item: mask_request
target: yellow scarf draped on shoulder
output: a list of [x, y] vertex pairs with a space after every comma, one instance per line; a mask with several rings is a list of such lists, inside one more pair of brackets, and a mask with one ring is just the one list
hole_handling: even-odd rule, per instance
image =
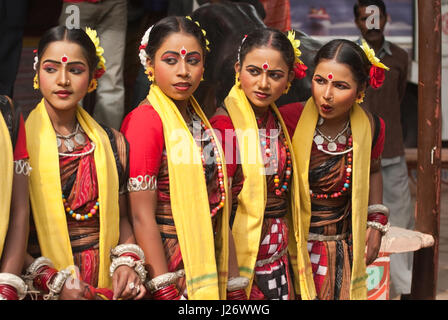
[[[229, 217], [227, 201], [219, 218], [217, 234], [214, 238], [207, 189], [201, 158], [201, 153], [181, 114], [173, 101], [163, 93], [157, 85], [152, 84], [147, 98], [162, 120], [165, 146], [167, 154], [171, 208], [185, 270], [188, 298], [192, 300], [212, 300], [225, 299], [226, 295], [228, 264], [228, 247]], [[190, 102], [196, 112], [208, 128], [212, 128], [205, 115], [192, 95]], [[224, 173], [224, 183], [226, 195], [228, 195], [226, 167], [221, 146], [217, 144], [219, 154], [223, 164], [222, 169]], [[209, 130], [215, 140], [218, 141], [213, 130]]]
[[13, 149], [10, 134], [6, 124], [2, 115], [0, 113], [0, 149], [2, 154], [0, 157], [0, 169], [1, 171], [0, 186], [0, 254], [1, 258], [9, 224], [13, 177]]
[[[238, 205], [232, 229], [232, 233], [234, 238], [240, 274], [251, 279], [250, 284], [245, 291], [249, 296], [252, 285], [256, 260], [258, 253], [267, 198], [267, 190], [265, 168], [261, 151], [258, 128], [254, 112], [243, 90], [234, 84], [224, 103], [234, 126], [239, 146], [240, 158], [244, 179], [243, 187], [238, 197]], [[315, 294], [314, 283], [312, 277], [307, 279], [301, 279], [300, 284], [296, 278], [295, 286], [297, 291], [301, 291], [304, 297], [314, 298]], [[290, 185], [290, 198], [294, 200], [299, 193], [299, 187], [297, 176], [295, 155], [291, 152], [291, 158], [293, 170], [292, 179]], [[290, 205], [288, 217], [289, 224], [295, 228], [300, 211], [300, 203], [296, 201], [290, 201]], [[276, 105], [272, 103], [271, 107], [277, 116], [290, 149], [292, 145], [287, 128]], [[296, 256], [296, 245], [294, 235], [289, 240], [288, 249], [291, 256]], [[290, 232], [290, 236], [295, 233]]]
[[[370, 161], [372, 139], [370, 122], [366, 113], [358, 104], [354, 104], [350, 112], [350, 121], [353, 143], [352, 188], [352, 193], [351, 197], [352, 205], [353, 260], [350, 291], [350, 300], [367, 299], [365, 254], [367, 211], [369, 195]], [[298, 256], [299, 271], [307, 275], [311, 273], [311, 266], [309, 256], [307, 252], [307, 240], [309, 231], [311, 214], [311, 204], [308, 174], [314, 132], [318, 119], [318, 111], [312, 96], [307, 102], [301, 116], [293, 138], [294, 153], [296, 157], [300, 184], [300, 200], [301, 212], [299, 222], [299, 239], [298, 244], [301, 252]]]
[[[40, 248], [43, 256], [50, 258], [58, 270], [74, 265], [73, 255], [68, 232], [67, 219], [62, 200], [62, 191], [60, 178], [59, 157], [55, 133], [43, 99], [31, 113], [26, 121], [27, 145], [30, 160], [30, 164], [33, 169], [30, 176], [30, 196], [34, 221], [36, 226]], [[102, 288], [112, 288], [112, 282], [109, 275], [110, 259], [110, 250], [118, 244], [119, 236], [119, 193], [118, 176], [115, 159], [109, 138], [103, 129], [85, 110], [78, 106], [76, 116], [80, 125], [96, 147], [94, 151], [94, 157], [97, 174], [100, 206], [99, 275], [98, 286]]]

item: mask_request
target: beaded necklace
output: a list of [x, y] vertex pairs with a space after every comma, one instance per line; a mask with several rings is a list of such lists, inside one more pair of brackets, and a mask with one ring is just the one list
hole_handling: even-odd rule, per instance
[[[212, 145], [213, 153], [214, 154], [218, 172], [218, 189], [220, 193], [220, 202], [216, 207], [211, 210], [211, 216], [215, 215], [220, 209], [224, 207], [226, 196], [224, 182], [224, 175], [222, 169], [222, 161], [219, 156], [219, 152], [214, 138], [212, 134], [207, 134], [208, 138], [201, 138], [202, 132], [200, 129], [201, 132], [197, 132], [197, 135], [194, 137], [195, 141], [200, 141], [200, 142], [209, 140]], [[193, 113], [194, 111], [188, 108], [189, 114], [192, 121], [199, 121], [205, 135], [209, 129], [202, 120]], [[204, 172], [204, 177], [206, 173], [206, 162], [203, 151], [202, 142], [199, 145], [202, 163]]]
[[[280, 196], [287, 191], [292, 171], [291, 168], [292, 168], [291, 155], [287, 142], [285, 135], [281, 135], [286, 154], [286, 161], [285, 178], [280, 182], [278, 171], [278, 163], [277, 161], [278, 155], [273, 155], [271, 149], [271, 139], [274, 139], [280, 136], [282, 130], [281, 125], [276, 116], [275, 113], [272, 113], [276, 121], [278, 129], [278, 134], [271, 136], [260, 133], [260, 143], [264, 151], [265, 156], [267, 157], [268, 161], [270, 167], [274, 168], [274, 183], [275, 195]], [[280, 154], [280, 152], [277, 153]]]
[[82, 221], [87, 220], [91, 218], [96, 214], [99, 209], [99, 199], [98, 197], [96, 202], [89, 211], [89, 213], [83, 215], [75, 212], [71, 209], [64, 195], [62, 195], [62, 199], [66, 213], [73, 218], [79, 221], [81, 220]]
[[[310, 195], [312, 199], [319, 199], [338, 198], [340, 197], [348, 191], [350, 187], [351, 182], [352, 164], [353, 159], [352, 154], [352, 144], [353, 146], [352, 136], [350, 135], [348, 139], [347, 150], [349, 150], [350, 151], [346, 153], [347, 160], [347, 164], [345, 167], [345, 178], [344, 183], [339, 191], [331, 193], [314, 193], [310, 188]], [[321, 149], [318, 150], [322, 151]]]

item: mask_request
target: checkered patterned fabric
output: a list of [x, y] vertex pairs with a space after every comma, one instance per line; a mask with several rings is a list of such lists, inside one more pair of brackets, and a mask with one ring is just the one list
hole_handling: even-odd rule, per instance
[[316, 290], [319, 293], [323, 283], [326, 276], [328, 267], [327, 254], [324, 242], [318, 241], [309, 241], [307, 245], [308, 251], [310, 255], [310, 260], [311, 262], [314, 279]]
[[[258, 287], [263, 293], [266, 299], [273, 300], [287, 300], [289, 297], [289, 291], [288, 280], [290, 277], [288, 270], [288, 261], [287, 254], [284, 254], [281, 258], [266, 264], [260, 267], [255, 267], [256, 280]], [[257, 261], [263, 260], [271, 258], [274, 254], [278, 254], [287, 247], [288, 231], [286, 226], [283, 220], [278, 218], [273, 220], [268, 233], [262, 241], [260, 247]]]

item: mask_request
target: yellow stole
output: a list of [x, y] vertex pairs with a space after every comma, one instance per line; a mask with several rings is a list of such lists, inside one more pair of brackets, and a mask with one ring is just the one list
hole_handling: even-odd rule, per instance
[[7, 233], [9, 223], [13, 178], [13, 150], [10, 133], [2, 116], [0, 113], [0, 149], [2, 153], [0, 157], [0, 168], [1, 172], [0, 185], [0, 256], [1, 257]]
[[[372, 139], [370, 122], [366, 113], [358, 104], [354, 104], [350, 112], [350, 122], [353, 140], [352, 191], [352, 224], [353, 246], [353, 261], [350, 291], [351, 300], [367, 299], [367, 290], [366, 281], [367, 277], [364, 257], [365, 251], [367, 211], [369, 195], [370, 161]], [[294, 154], [296, 155], [300, 186], [300, 200], [301, 212], [299, 222], [299, 237], [298, 241], [299, 249], [298, 261], [300, 273], [308, 276], [311, 272], [311, 266], [307, 249], [307, 240], [309, 231], [311, 214], [311, 203], [308, 177], [309, 171], [309, 165], [314, 132], [318, 118], [318, 111], [312, 96], [306, 104], [293, 137]]]
[[[243, 187], [238, 197], [238, 206], [232, 230], [236, 248], [240, 274], [249, 278], [251, 282], [245, 291], [249, 295], [251, 290], [256, 260], [259, 248], [267, 196], [267, 189], [264, 163], [262, 157], [258, 128], [254, 112], [243, 90], [234, 85], [224, 103], [234, 126], [238, 142], [241, 162], [244, 178]], [[293, 169], [292, 179], [290, 185], [290, 193], [291, 199], [295, 199], [295, 195], [299, 195], [299, 187], [297, 176], [295, 155], [291, 152], [291, 158]], [[298, 219], [300, 211], [300, 204], [291, 200], [288, 215], [289, 226], [296, 226], [294, 222]], [[296, 282], [296, 286], [300, 286], [301, 290], [304, 294], [315, 297], [314, 283], [312, 277], [306, 281]], [[292, 145], [287, 128], [276, 105], [272, 103], [271, 107], [277, 116], [290, 149]], [[295, 231], [290, 228], [290, 235], [288, 249], [291, 255], [296, 255], [296, 245], [294, 235]]]
[[[228, 264], [228, 243], [229, 217], [227, 200], [218, 223], [218, 234], [214, 237], [213, 232], [207, 188], [199, 149], [182, 116], [174, 102], [164, 94], [157, 85], [152, 84], [147, 98], [162, 120], [165, 146], [167, 154], [171, 208], [181, 252], [185, 270], [188, 298], [194, 300], [225, 299], [226, 295]], [[192, 95], [190, 102], [196, 112], [207, 126], [211, 128], [210, 123]], [[227, 178], [224, 157], [220, 156], [223, 165], [224, 181], [226, 195], [228, 195]], [[219, 155], [223, 155], [221, 147], [217, 142]], [[219, 141], [211, 129], [215, 142]]]
[[[26, 122], [27, 142], [30, 164], [33, 169], [30, 176], [30, 197], [40, 248], [43, 256], [50, 258], [58, 270], [74, 265], [72, 250], [67, 226], [66, 215], [62, 201], [62, 193], [60, 177], [59, 159], [55, 133], [43, 99], [31, 113]], [[119, 188], [116, 164], [110, 141], [106, 133], [102, 128], [85, 110], [78, 106], [76, 116], [82, 128], [95, 145], [94, 158], [97, 172], [100, 206], [99, 274], [98, 286], [102, 288], [112, 288], [112, 283], [109, 275], [110, 259], [110, 250], [118, 244], [119, 236]]]

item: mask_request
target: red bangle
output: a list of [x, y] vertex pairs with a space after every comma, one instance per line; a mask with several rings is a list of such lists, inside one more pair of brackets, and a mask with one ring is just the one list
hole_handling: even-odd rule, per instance
[[372, 213], [368, 214], [368, 221], [377, 222], [378, 222], [383, 225], [386, 225], [388, 221], [388, 218], [384, 214], [375, 212], [376, 213]]
[[53, 278], [57, 273], [58, 271], [55, 269], [48, 266], [44, 266], [37, 270], [37, 274], [39, 274], [34, 278], [33, 283], [33, 285], [38, 289], [46, 293], [50, 292], [49, 291], [49, 288], [47, 286], [48, 282], [49, 284]]
[[0, 284], [0, 295], [7, 299], [8, 300], [18, 300], [18, 297], [17, 292], [15, 288], [9, 285], [5, 284]]
[[134, 261], [138, 261], [141, 260], [139, 256], [134, 253], [130, 252], [128, 252], [121, 254], [120, 257], [127, 256], [128, 256], [134, 259]]
[[177, 300], [179, 299], [175, 299], [180, 297], [179, 292], [178, 290], [174, 284], [173, 284], [166, 287], [160, 289], [153, 293], [153, 298], [156, 300]]
[[248, 300], [247, 297], [245, 290], [241, 289], [233, 291], [227, 291], [227, 300]]

